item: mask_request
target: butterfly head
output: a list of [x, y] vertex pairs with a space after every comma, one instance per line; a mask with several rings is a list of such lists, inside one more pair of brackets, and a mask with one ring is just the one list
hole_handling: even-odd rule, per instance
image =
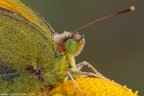
[[58, 46], [58, 52], [57, 50], [58, 54], [60, 54], [64, 52], [67, 54], [74, 55], [72, 56], [77, 56], [82, 50], [84, 46], [85, 42], [85, 40], [84, 36], [79, 34], [80, 33], [75, 33], [65, 32], [61, 34], [56, 34], [54, 35], [54, 39], [56, 42]]

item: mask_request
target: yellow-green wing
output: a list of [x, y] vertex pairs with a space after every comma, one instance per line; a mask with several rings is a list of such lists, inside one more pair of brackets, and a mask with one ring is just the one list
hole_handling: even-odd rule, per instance
[[35, 75], [26, 71], [25, 68], [30, 65], [30, 66], [42, 68], [46, 68], [45, 72], [46, 71], [48, 71], [46, 67], [51, 66], [54, 64], [55, 60], [55, 52], [56, 48], [55, 43], [50, 37], [43, 33], [43, 31], [41, 30], [26, 19], [14, 13], [4, 9], [0, 9], [0, 93], [12, 93], [19, 92], [23, 93], [28, 92], [34, 92], [38, 91], [43, 87], [43, 83], [38, 80]]
[[42, 20], [44, 19], [42, 18], [35, 12], [29, 7], [24, 4], [21, 0], [0, 0], [0, 7], [3, 8], [4, 8], [11, 11], [16, 13], [20, 15], [28, 20], [38, 27], [48, 35], [52, 36], [51, 35], [53, 34], [53, 31], [49, 24], [45, 22], [47, 21]]

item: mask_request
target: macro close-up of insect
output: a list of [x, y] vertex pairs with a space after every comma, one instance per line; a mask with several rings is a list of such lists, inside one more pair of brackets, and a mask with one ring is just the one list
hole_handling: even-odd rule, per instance
[[[111, 80], [99, 73], [87, 59], [83, 59], [83, 61], [77, 62], [74, 58], [79, 55], [85, 46], [86, 41], [84, 35], [81, 35], [81, 31], [98, 22], [117, 16], [135, 11], [135, 7], [132, 6], [121, 11], [117, 11], [113, 14], [104, 16], [102, 18], [87, 22], [86, 24], [81, 27], [77, 27], [76, 30], [70, 32], [65, 30], [63, 33], [56, 33], [53, 29], [40, 14], [32, 9], [34, 8], [29, 7], [25, 1], [26, 0], [1, 0], [0, 3], [0, 95], [13, 95], [17, 93], [19, 95], [27, 95], [24, 93], [30, 93], [31, 95], [35, 95], [40, 94], [38, 95], [57, 96], [77, 96], [75, 95], [49, 95], [49, 92], [53, 89], [58, 85], [66, 82], [69, 80], [71, 80], [76, 88], [82, 95], [87, 96], [93, 96], [89, 93], [85, 92], [79, 85], [76, 80], [76, 78], [98, 78], [107, 82], [112, 82]], [[92, 71], [82, 71], [83, 66], [85, 66]], [[136, 92], [135, 95], [129, 95], [132, 96], [138, 96]], [[101, 95], [96, 95], [99, 96]], [[105, 96], [107, 95], [102, 95]]]

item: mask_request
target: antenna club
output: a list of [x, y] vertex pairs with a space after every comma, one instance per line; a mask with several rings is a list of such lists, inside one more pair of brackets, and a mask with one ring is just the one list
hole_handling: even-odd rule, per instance
[[130, 11], [135, 11], [135, 7], [133, 6], [131, 6], [130, 9]]

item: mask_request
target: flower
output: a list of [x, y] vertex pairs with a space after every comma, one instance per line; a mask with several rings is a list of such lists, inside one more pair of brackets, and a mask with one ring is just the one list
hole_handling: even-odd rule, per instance
[[[129, 89], [125, 86], [119, 85], [121, 84], [116, 83], [113, 81], [97, 78], [77, 78], [76, 81], [81, 89], [89, 96], [138, 96], [138, 92], [133, 93], [131, 89]], [[65, 83], [61, 83], [61, 84], [57, 86], [49, 92], [48, 91], [47, 96], [85, 96], [82, 92], [78, 90], [72, 81], [73, 80], [69, 80]]]

